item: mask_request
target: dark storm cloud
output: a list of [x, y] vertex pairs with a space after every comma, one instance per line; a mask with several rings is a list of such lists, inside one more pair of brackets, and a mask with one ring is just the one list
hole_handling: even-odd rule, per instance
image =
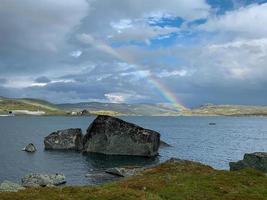
[[35, 79], [36, 84], [37, 83], [48, 83], [52, 81], [48, 78], [44, 76], [42, 76]]

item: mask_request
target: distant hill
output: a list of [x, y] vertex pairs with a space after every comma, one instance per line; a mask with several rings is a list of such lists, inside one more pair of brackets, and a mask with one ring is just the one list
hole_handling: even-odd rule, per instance
[[41, 115], [100, 115], [102, 114], [116, 116], [185, 116], [214, 116], [218, 115], [229, 116], [267, 116], [267, 106], [256, 106], [234, 105], [217, 105], [209, 104], [203, 105], [199, 107], [190, 109], [182, 109], [179, 111], [176, 107], [171, 104], [145, 104], [147, 103], [139, 104], [111, 103], [90, 102], [86, 102], [70, 104], [54, 104], [44, 100], [27, 98], [19, 99], [0, 97], [0, 115], [6, 115], [10, 111], [14, 111], [15, 114], [27, 114], [37, 115], [38, 113]]
[[207, 104], [199, 107], [188, 110], [184, 110], [181, 114], [190, 116], [192, 115], [203, 116], [210, 115], [215, 116], [213, 115], [233, 116], [267, 116], [267, 106], [258, 106], [238, 105], [219, 105]]
[[92, 113], [106, 112], [111, 111], [116, 112], [116, 115], [121, 115], [152, 116], [175, 116], [179, 115], [180, 112], [173, 106], [169, 104], [136, 104], [114, 103], [110, 103], [88, 102], [83, 102], [85, 103], [67, 104], [58, 104], [57, 106], [63, 110], [68, 111], [78, 111], [87, 110], [91, 112]]

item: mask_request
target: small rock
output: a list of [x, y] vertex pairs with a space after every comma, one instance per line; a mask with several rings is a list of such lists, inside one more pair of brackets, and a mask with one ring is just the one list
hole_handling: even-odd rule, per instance
[[36, 151], [37, 150], [35, 146], [33, 146], [35, 145], [31, 143], [29, 144], [24, 148], [21, 150], [32, 153]]
[[20, 185], [19, 184], [8, 181], [3, 181], [5, 182], [1, 183], [0, 188], [0, 192], [18, 192], [20, 190], [24, 190], [25, 188]]
[[66, 182], [66, 179], [64, 175], [62, 174], [44, 174], [32, 173], [23, 177], [21, 181], [22, 181], [22, 186], [27, 187], [44, 187], [54, 185], [52, 186], [56, 186], [67, 183]]

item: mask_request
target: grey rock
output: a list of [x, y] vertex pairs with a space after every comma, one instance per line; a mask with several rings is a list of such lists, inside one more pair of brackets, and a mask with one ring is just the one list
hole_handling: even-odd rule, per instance
[[122, 168], [114, 167], [116, 168], [111, 168], [106, 170], [105, 172], [109, 174], [110, 174], [121, 177], [127, 177], [135, 175], [145, 170], [145, 168]]
[[265, 152], [254, 152], [256, 153], [245, 154], [243, 160], [242, 160], [235, 162], [230, 162], [229, 165], [230, 166], [230, 170], [234, 171], [235, 170], [240, 170], [246, 168], [251, 168], [267, 173], [267, 153]]
[[25, 188], [20, 185], [19, 184], [8, 181], [5, 181], [1, 183], [0, 188], [0, 192], [18, 192], [20, 190], [24, 190]]
[[81, 129], [67, 129], [65, 130], [60, 130], [52, 133], [46, 137], [45, 137], [44, 141], [45, 149], [48, 150], [82, 150], [83, 147], [82, 142], [83, 137]]
[[25, 176], [21, 179], [22, 185], [24, 187], [44, 187], [48, 186], [50, 187], [53, 186], [51, 185], [56, 186], [67, 183], [66, 182], [66, 179], [64, 175], [62, 174], [44, 174], [32, 173]]
[[157, 132], [151, 130], [145, 129], [134, 124], [126, 122], [120, 119], [114, 117], [102, 115], [97, 117], [92, 123], [87, 130], [87, 134], [85, 135], [83, 140], [84, 148], [84, 152], [89, 152], [105, 154], [112, 155], [122, 155], [137, 156], [152, 157], [158, 155], [158, 151], [160, 143], [160, 134]]
[[31, 143], [29, 144], [24, 148], [21, 150], [32, 153], [36, 151], [37, 150], [35, 146], [33, 146], [35, 145]]

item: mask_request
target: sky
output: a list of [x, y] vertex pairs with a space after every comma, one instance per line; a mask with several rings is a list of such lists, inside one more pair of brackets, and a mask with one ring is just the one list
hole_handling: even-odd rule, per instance
[[192, 107], [207, 103], [222, 104], [234, 104], [267, 105], [267, 0], [125, 0], [22, 0], [0, 0], [0, 96], [21, 98], [22, 97], [40, 98], [56, 103], [68, 103], [91, 101], [119, 103], [179, 103], [188, 107]]

